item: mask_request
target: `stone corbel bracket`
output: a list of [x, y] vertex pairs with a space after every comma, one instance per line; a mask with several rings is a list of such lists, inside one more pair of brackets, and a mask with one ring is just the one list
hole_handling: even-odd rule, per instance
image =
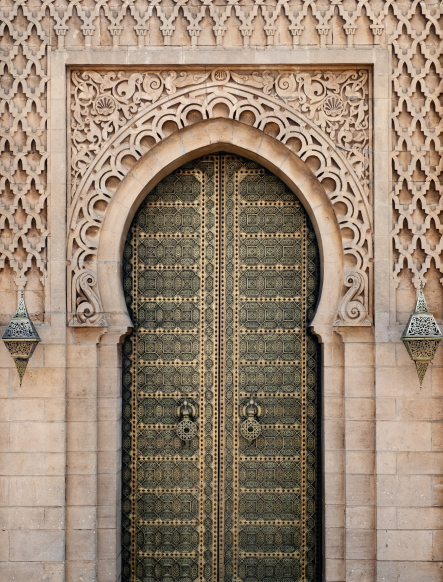
[[71, 72], [70, 110], [71, 116], [70, 137], [71, 194], [68, 222], [68, 310], [71, 314], [70, 326], [102, 326], [107, 324], [100, 297], [100, 286], [97, 274], [97, 254], [101, 227], [107, 208], [120, 184], [133, 165], [156, 144], [175, 131], [205, 119], [225, 117], [251, 125], [280, 141], [298, 155], [309, 167], [323, 186], [332, 204], [341, 230], [344, 257], [342, 298], [334, 325], [354, 326], [371, 325], [371, 298], [373, 243], [372, 238], [371, 180], [369, 104], [369, 73], [368, 69], [339, 71], [285, 70], [278, 71], [238, 69], [234, 71], [219, 68], [212, 70], [153, 70], [140, 72], [76, 71]]

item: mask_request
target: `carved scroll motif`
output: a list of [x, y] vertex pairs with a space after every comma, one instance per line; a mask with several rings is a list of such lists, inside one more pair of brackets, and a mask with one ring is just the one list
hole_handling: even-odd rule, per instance
[[369, 145], [368, 71], [259, 71], [215, 69], [209, 72], [155, 70], [140, 73], [124, 72], [73, 71], [71, 88], [71, 216], [69, 245], [70, 259], [70, 309], [76, 314], [71, 323], [75, 325], [99, 325], [103, 320], [99, 289], [95, 278], [97, 243], [106, 208], [118, 186], [131, 166], [152, 147], [171, 132], [200, 120], [219, 116], [222, 110], [231, 118], [250, 124], [280, 140], [304, 160], [323, 184], [336, 212], [342, 233], [347, 277], [344, 283], [344, 300], [337, 319], [336, 325], [370, 325], [370, 292], [372, 250]]
[[349, 288], [341, 302], [339, 313], [340, 317], [335, 323], [335, 325], [370, 325], [370, 321], [368, 318], [368, 313], [365, 307], [368, 303], [368, 286], [363, 273], [352, 270], [348, 270], [344, 276], [344, 285]]

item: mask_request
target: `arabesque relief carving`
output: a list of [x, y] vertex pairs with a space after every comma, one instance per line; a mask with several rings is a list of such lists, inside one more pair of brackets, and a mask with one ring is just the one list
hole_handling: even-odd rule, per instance
[[[205, 0], [194, 6], [188, 0], [174, 0], [169, 6], [163, 0], [76, 0], [72, 2], [49, 0], [0, 0], [0, 98], [1, 106], [0, 129], [0, 278], [9, 268], [18, 289], [25, 286], [32, 270], [44, 284], [46, 277], [46, 248], [49, 232], [46, 215], [46, 207], [49, 196], [47, 184], [47, 65], [49, 49], [110, 48], [137, 46], [199, 46], [240, 47], [244, 45], [294, 48], [341, 47], [345, 50], [370, 48], [374, 45], [391, 46], [393, 67], [391, 75], [393, 96], [390, 150], [392, 155], [393, 187], [391, 194], [393, 213], [393, 283], [397, 288], [397, 303], [403, 304], [401, 293], [407, 293], [413, 308], [415, 290], [424, 281], [426, 294], [441, 293], [442, 261], [442, 226], [438, 209], [441, 199], [441, 107], [439, 99], [442, 90], [441, 71], [443, 4], [435, 0], [280, 0], [270, 7], [260, 0], [247, 5], [240, 1], [223, 0], [220, 4]], [[91, 273], [78, 284], [90, 293], [90, 302], [100, 307], [98, 298], [90, 292], [94, 285]], [[355, 279], [347, 288], [361, 287]], [[397, 305], [397, 312], [405, 310]]]
[[223, 116], [249, 124], [271, 135], [292, 149], [312, 170], [323, 185], [332, 202], [341, 228], [345, 258], [344, 297], [336, 320], [337, 325], [370, 325], [369, 285], [372, 277], [371, 178], [369, 115], [369, 73], [367, 69], [338, 71], [288, 70], [268, 71], [213, 69], [196, 71], [175, 71], [153, 70], [142, 72], [73, 71], [71, 75], [70, 127], [71, 145], [71, 199], [69, 249], [70, 308], [74, 325], [104, 325], [105, 321], [97, 284], [96, 255], [100, 229], [108, 204], [129, 169], [154, 145], [174, 131], [203, 119]]

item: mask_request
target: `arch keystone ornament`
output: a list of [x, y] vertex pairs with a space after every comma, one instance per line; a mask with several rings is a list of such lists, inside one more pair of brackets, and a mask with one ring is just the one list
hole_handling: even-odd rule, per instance
[[415, 364], [420, 383], [420, 390], [429, 364], [433, 360], [439, 344], [443, 337], [434, 317], [428, 310], [423, 291], [423, 284], [419, 292], [414, 313], [410, 317], [407, 325], [403, 333], [401, 338], [411, 358]]

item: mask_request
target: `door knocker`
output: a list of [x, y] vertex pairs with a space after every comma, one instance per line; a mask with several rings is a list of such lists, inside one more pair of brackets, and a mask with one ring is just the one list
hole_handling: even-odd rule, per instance
[[252, 395], [248, 403], [248, 404], [243, 407], [242, 414], [247, 418], [241, 423], [240, 430], [242, 435], [246, 440], [251, 441], [255, 440], [259, 436], [261, 432], [261, 426], [256, 417], [260, 416], [261, 411], [255, 402]]
[[176, 434], [182, 441], [186, 442], [192, 440], [196, 436], [197, 432], [197, 426], [196, 421], [192, 420], [196, 415], [196, 408], [185, 399], [178, 409], [178, 413], [180, 420], [176, 427]]

